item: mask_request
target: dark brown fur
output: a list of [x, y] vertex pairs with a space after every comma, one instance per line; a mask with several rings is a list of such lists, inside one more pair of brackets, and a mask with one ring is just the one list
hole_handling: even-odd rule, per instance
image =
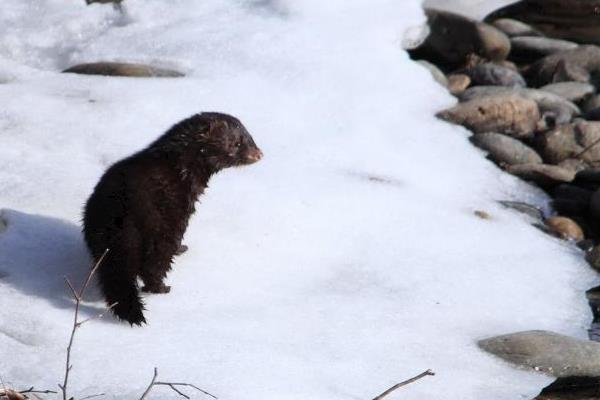
[[202, 113], [181, 121], [145, 149], [116, 163], [105, 172], [85, 206], [84, 215], [84, 236], [93, 258], [97, 261], [107, 248], [109, 251], [97, 271], [97, 277], [108, 305], [116, 304], [112, 310], [117, 317], [130, 323], [140, 325], [146, 322], [143, 313], [144, 306], [138, 292], [137, 277], [141, 278], [144, 285], [141, 290], [153, 293], [167, 293], [170, 289], [163, 281], [179, 248], [190, 217], [195, 209], [195, 203], [206, 187], [210, 177], [221, 169], [253, 163], [259, 160], [262, 154], [240, 121], [229, 115], [217, 113]]

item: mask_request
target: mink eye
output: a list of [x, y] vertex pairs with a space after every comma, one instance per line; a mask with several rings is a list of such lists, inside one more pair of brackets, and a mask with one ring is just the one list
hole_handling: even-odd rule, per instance
[[241, 142], [237, 142], [235, 145], [236, 149], [237, 148], [241, 147]]

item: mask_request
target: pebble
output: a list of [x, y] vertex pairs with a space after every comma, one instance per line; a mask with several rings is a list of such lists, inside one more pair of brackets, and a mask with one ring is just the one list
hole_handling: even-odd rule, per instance
[[543, 36], [543, 34], [539, 31], [527, 24], [515, 19], [505, 18], [501, 18], [493, 21], [492, 25], [503, 32], [510, 37], [517, 37], [521, 36], [536, 37]]
[[472, 136], [470, 139], [473, 144], [489, 153], [488, 157], [493, 161], [501, 165], [532, 164], [537, 163], [541, 164], [543, 159], [532, 149], [518, 140], [505, 135], [494, 133], [480, 133]]
[[556, 94], [536, 89], [522, 88], [510, 88], [494, 86], [477, 86], [468, 89], [458, 95], [460, 101], [468, 101], [480, 97], [514, 94], [533, 100], [537, 103], [540, 112], [544, 118], [548, 118], [552, 120], [549, 126], [564, 124], [569, 122], [575, 117], [581, 114], [580, 108], [573, 103]]
[[547, 331], [526, 331], [484, 339], [478, 342], [479, 347], [486, 351], [520, 367], [558, 377], [587, 376], [600, 376], [600, 343], [587, 340], [578, 339]]
[[575, 172], [557, 166], [545, 164], [520, 164], [507, 167], [508, 172], [525, 180], [533, 182], [544, 188], [553, 187], [559, 184], [570, 182], [575, 178]]
[[558, 126], [558, 127], [549, 131], [539, 134], [536, 138], [536, 148], [547, 163], [556, 164], [568, 159], [576, 158], [588, 162], [592, 162], [600, 159], [600, 122], [579, 121], [572, 124]]
[[561, 82], [547, 85], [540, 88], [542, 90], [553, 93], [562, 97], [568, 100], [576, 103], [586, 99], [595, 93], [595, 87], [589, 83], [577, 82]]
[[563, 239], [568, 240], [580, 241], [585, 239], [583, 231], [579, 225], [573, 220], [566, 217], [556, 216], [550, 218], [546, 220], [546, 224], [549, 229], [555, 234], [559, 237]]
[[506, 59], [510, 51], [510, 41], [504, 33], [490, 25], [450, 12], [427, 8], [425, 12], [427, 17], [430, 33], [424, 41], [417, 47], [408, 51], [413, 59], [425, 59], [441, 67], [445, 70], [450, 70], [463, 67], [467, 59], [474, 54], [492, 61], [498, 61]]
[[532, 100], [515, 95], [500, 95], [477, 98], [459, 104], [452, 108], [440, 112], [436, 115], [443, 120], [464, 126], [476, 133], [494, 132], [506, 134], [518, 138], [524, 138], [531, 137], [537, 126], [540, 116], [537, 104]]
[[511, 48], [510, 59], [525, 63], [530, 63], [548, 55], [564, 51], [576, 49], [579, 45], [573, 42], [557, 39], [541, 37], [519, 36], [511, 38]]
[[452, 74], [447, 77], [448, 83], [447, 87], [451, 94], [458, 95], [462, 93], [469, 87], [471, 83], [471, 79], [468, 75], [462, 74]]
[[471, 79], [473, 86], [487, 85], [494, 86], [521, 87], [525, 87], [526, 83], [523, 77], [516, 71], [508, 67], [491, 63], [482, 63], [461, 71], [462, 74], [468, 75]]
[[92, 63], [80, 64], [69, 68], [63, 71], [63, 73], [72, 73], [90, 75], [114, 76], [127, 77], [184, 77], [183, 73], [173, 70], [155, 67], [149, 65], [128, 63], [106, 62], [98, 62]]

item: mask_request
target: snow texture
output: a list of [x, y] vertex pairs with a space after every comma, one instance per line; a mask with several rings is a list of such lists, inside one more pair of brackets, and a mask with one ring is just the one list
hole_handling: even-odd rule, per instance
[[[161, 379], [192, 382], [227, 400], [318, 400], [369, 399], [398, 382], [431, 368], [436, 374], [390, 395], [389, 399], [435, 399], [488, 400], [532, 398], [551, 378], [521, 371], [478, 350], [476, 340], [513, 331], [544, 329], [584, 338], [591, 316], [582, 292], [598, 282], [576, 248], [537, 231], [524, 216], [498, 207], [496, 200], [515, 199], [543, 203], [542, 193], [499, 170], [468, 142], [468, 131], [434, 119], [435, 112], [455, 102], [420, 65], [411, 62], [400, 47], [405, 31], [424, 22], [418, 0], [202, 0], [126, 0], [126, 16], [105, 5], [85, 6], [83, 0], [3, 0], [0, 16], [0, 205], [6, 228], [0, 235], [0, 377], [16, 387], [55, 388], [61, 377], [73, 308], [62, 276], [80, 284], [90, 265], [80, 231], [81, 209], [98, 179], [109, 164], [147, 145], [174, 123], [199, 111], [224, 111], [240, 117], [266, 156], [259, 164], [224, 172], [213, 178], [184, 239], [191, 249], [177, 260], [169, 277], [171, 294], [146, 296], [148, 326], [134, 329], [109, 317], [82, 326], [75, 340], [71, 388], [77, 398], [105, 391], [108, 399], [138, 398], [157, 366]], [[138, 79], [60, 74], [60, 70], [78, 63], [102, 60], [140, 62], [180, 69], [188, 76], [180, 79]], [[82, 316], [93, 316], [104, 307], [96, 291], [91, 291]], [[178, 398], [166, 388], [158, 388], [151, 398]], [[491, 214], [490, 221], [474, 216], [475, 209]]]

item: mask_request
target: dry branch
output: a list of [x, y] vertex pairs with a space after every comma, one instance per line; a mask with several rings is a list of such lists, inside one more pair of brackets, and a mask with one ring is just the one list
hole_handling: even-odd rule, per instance
[[374, 400], [381, 400], [396, 390], [402, 387], [412, 383], [423, 378], [427, 376], [432, 376], [436, 374], [433, 371], [429, 370], [426, 371], [416, 376], [393, 386], [378, 396], [373, 399]]
[[167, 386], [177, 393], [179, 395], [187, 399], [190, 399], [190, 397], [184, 393], [180, 391], [177, 387], [190, 387], [216, 400], [219, 398], [206, 391], [192, 384], [187, 383], [167, 382], [157, 382], [158, 371], [155, 366], [153, 377], [150, 383], [143, 394], [138, 400], [144, 400], [155, 386]]
[[[102, 255], [97, 261], [87, 276], [85, 281], [79, 292], [76, 291], [67, 277], [64, 278], [67, 285], [70, 289], [75, 302], [75, 309], [72, 329], [67, 350], [64, 379], [63, 378], [63, 383], [58, 385], [61, 390], [63, 400], [68, 400], [67, 392], [68, 390], [68, 382], [69, 376], [72, 366], [70, 362], [71, 358], [71, 352], [76, 331], [83, 323], [89, 320], [79, 321], [79, 312], [82, 299], [89, 284], [93, 276], [101, 264], [110, 249], [106, 249]], [[104, 314], [100, 314], [101, 317]]]

